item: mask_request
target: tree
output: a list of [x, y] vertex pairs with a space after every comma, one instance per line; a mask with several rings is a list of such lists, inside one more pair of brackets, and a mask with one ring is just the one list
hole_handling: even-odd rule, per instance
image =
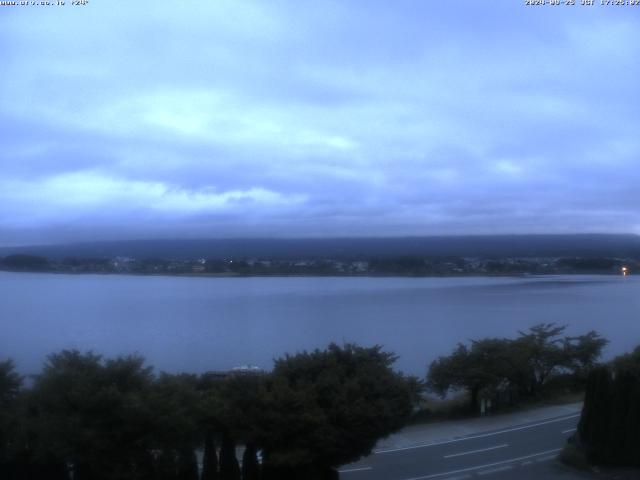
[[148, 467], [148, 458], [153, 432], [153, 413], [148, 410], [148, 393], [153, 379], [150, 367], [144, 367], [144, 359], [135, 356], [106, 360], [90, 352], [83, 354], [77, 351], [65, 351], [49, 356], [42, 373], [35, 381], [32, 394], [32, 421], [37, 442], [37, 456], [44, 458], [50, 457], [73, 466], [76, 480], [126, 478], [132, 470], [142, 474], [142, 470]]
[[261, 416], [265, 409], [264, 401], [266, 393], [267, 375], [260, 373], [243, 373], [230, 376], [219, 382], [213, 391], [213, 395], [217, 397], [218, 429], [223, 432], [227, 432], [229, 436], [237, 441], [245, 443], [255, 443], [260, 433], [255, 420]]
[[620, 356], [613, 361], [612, 410], [609, 435], [609, 440], [606, 445], [606, 461], [615, 465], [624, 465], [640, 467], [640, 345], [632, 353]]
[[241, 474], [239, 465], [236, 456], [236, 446], [235, 442], [227, 431], [223, 435], [220, 456], [220, 480], [240, 480]]
[[640, 467], [640, 345], [632, 353], [618, 357], [612, 363], [611, 367], [600, 367], [593, 370], [589, 376], [586, 395], [578, 430], [577, 444], [582, 445], [589, 460], [595, 463], [619, 466], [629, 466]]
[[460, 343], [450, 356], [441, 356], [430, 365], [427, 377], [429, 389], [444, 397], [453, 388], [466, 390], [469, 395], [469, 406], [471, 411], [478, 411], [479, 405], [479, 395], [482, 390], [495, 390], [501, 382], [511, 374], [508, 368], [511, 364], [509, 358], [511, 353], [509, 341], [502, 339], [486, 339], [472, 342], [470, 348]]
[[17, 426], [16, 421], [16, 400], [22, 387], [23, 379], [15, 370], [15, 366], [11, 360], [7, 360], [0, 362], [0, 478], [9, 477], [15, 468], [10, 457], [10, 451], [13, 443], [15, 443], [15, 438]]
[[610, 421], [611, 409], [612, 378], [610, 369], [604, 365], [593, 369], [588, 376], [587, 384], [581, 417], [577, 429], [582, 442], [590, 446], [589, 456], [593, 458], [600, 452], [604, 450], [607, 440]]
[[406, 381], [410, 392], [410, 396], [413, 408], [419, 407], [422, 401], [424, 392], [427, 390], [427, 384], [424, 380], [419, 377], [412, 375], [404, 377]]
[[211, 429], [206, 429], [205, 434], [205, 439], [203, 457], [203, 463], [202, 480], [218, 480], [218, 460], [215, 445], [214, 434]]
[[197, 458], [194, 449], [187, 447], [183, 448], [178, 452], [177, 467], [177, 480], [199, 480]]
[[562, 340], [558, 336], [565, 331], [566, 326], [557, 326], [552, 323], [541, 323], [530, 328], [525, 332], [520, 331], [520, 337], [515, 340], [516, 351], [520, 353], [518, 365], [522, 370], [520, 377], [524, 379], [525, 383], [520, 385], [521, 389], [528, 395], [536, 395], [556, 369], [566, 364], [567, 358], [562, 347]]
[[174, 450], [167, 448], [158, 451], [158, 455], [155, 461], [156, 467], [156, 476], [157, 480], [176, 480], [178, 472], [178, 467], [177, 456]]
[[0, 406], [3, 410], [9, 407], [15, 400], [19, 392], [23, 382], [23, 378], [15, 372], [15, 366], [12, 360], [8, 360], [0, 362]]
[[262, 447], [266, 478], [277, 473], [283, 478], [295, 471], [299, 472], [296, 478], [312, 478], [316, 475], [334, 477], [333, 468], [353, 461], [371, 452], [378, 439], [400, 429], [411, 414], [411, 390], [406, 380], [390, 368], [396, 359], [392, 353], [384, 352], [380, 346], [365, 348], [350, 344], [342, 346], [331, 344], [326, 350], [301, 353], [276, 360], [273, 371], [265, 390], [264, 411], [252, 421], [260, 428], [259, 443]]
[[199, 379], [196, 375], [186, 374], [170, 374], [162, 372], [152, 386], [147, 406], [153, 413], [154, 419], [152, 428], [153, 434], [153, 447], [162, 452], [164, 470], [176, 470], [178, 478], [187, 480], [197, 475], [197, 465], [195, 459], [195, 449], [202, 445], [204, 432], [200, 421], [202, 414], [202, 395], [198, 388]]
[[607, 341], [593, 331], [577, 337], [560, 337], [566, 327], [548, 323], [534, 325], [527, 332], [519, 332], [517, 339], [501, 339], [491, 338], [479, 340], [472, 340], [470, 346], [459, 344], [450, 355], [440, 357], [430, 365], [427, 376], [429, 389], [443, 397], [452, 389], [462, 389], [468, 391], [471, 411], [478, 411], [478, 400], [481, 392], [492, 394], [501, 388], [516, 389], [521, 396], [528, 397], [537, 396], [543, 391], [550, 379], [562, 374], [569, 375], [577, 382], [586, 382], [587, 373], [594, 365]]
[[519, 386], [522, 393], [531, 396], [538, 395], [550, 378], [561, 372], [567, 372], [584, 380], [589, 369], [593, 367], [607, 341], [594, 331], [578, 337], [559, 337], [566, 330], [566, 326], [558, 326], [553, 323], [542, 323], [531, 327], [527, 332], [519, 332], [521, 336], [514, 341], [518, 378], [514, 380]]
[[597, 360], [600, 356], [604, 347], [608, 344], [608, 340], [604, 339], [596, 332], [591, 330], [587, 334], [575, 337], [565, 337], [563, 340], [564, 366], [579, 378], [586, 379], [589, 371], [597, 364]]
[[245, 450], [243, 454], [242, 471], [242, 480], [260, 480], [260, 465], [258, 461], [257, 454], [257, 448], [255, 444], [251, 442], [246, 445]]
[[259, 426], [255, 421], [263, 414], [265, 406], [264, 402], [267, 377], [261, 373], [244, 373], [230, 376], [217, 383], [217, 388], [211, 393], [218, 398], [217, 411], [219, 415], [218, 422], [218, 428], [223, 433], [220, 457], [220, 478], [234, 480], [240, 477], [240, 472], [235, 454], [235, 441], [245, 444], [245, 452], [243, 458], [243, 479], [250, 475], [259, 476], [260, 472], [260, 467], [255, 457], [260, 434]]
[[24, 271], [44, 271], [50, 268], [49, 262], [46, 258], [27, 254], [15, 254], [6, 256], [2, 261], [5, 267], [11, 270]]

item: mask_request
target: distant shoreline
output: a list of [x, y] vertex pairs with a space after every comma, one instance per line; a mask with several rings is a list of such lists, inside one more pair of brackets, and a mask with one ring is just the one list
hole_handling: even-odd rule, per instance
[[340, 274], [336, 273], [318, 274], [306, 274], [262, 273], [251, 274], [229, 273], [155, 273], [133, 272], [114, 272], [92, 271], [75, 272], [67, 271], [37, 271], [0, 269], [0, 273], [35, 274], [65, 275], [76, 276], [94, 275], [107, 276], [163, 277], [202, 278], [529, 278], [594, 275], [612, 277], [623, 277], [617, 273], [597, 271], [591, 272], [566, 272], [544, 273], [495, 273], [491, 274], [473, 273], [460, 273], [416, 275], [398, 273], [380, 274], [365, 273], [361, 274]]
[[251, 277], [463, 277], [471, 276], [498, 277], [563, 274], [593, 274], [628, 275], [640, 270], [640, 261], [633, 258], [607, 257], [514, 257], [504, 256], [482, 257], [432, 257], [401, 255], [397, 256], [357, 257], [299, 257], [295, 259], [284, 259], [276, 257], [262, 257], [196, 258], [183, 260], [159, 257], [69, 257], [58, 259], [26, 254], [13, 254], [0, 259], [0, 270], [18, 272], [63, 273], [76, 274], [91, 273], [205, 277], [216, 278]]

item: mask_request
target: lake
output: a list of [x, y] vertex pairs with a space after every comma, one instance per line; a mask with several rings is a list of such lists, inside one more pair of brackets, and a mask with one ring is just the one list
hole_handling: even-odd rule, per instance
[[607, 358], [631, 349], [640, 342], [640, 277], [586, 276], [426, 278], [356, 278], [292, 277], [214, 278], [107, 275], [67, 275], [0, 272], [0, 359], [12, 357], [22, 373], [38, 372], [47, 354], [66, 348], [90, 349], [108, 356], [138, 352], [159, 370], [200, 372], [250, 364], [269, 369], [275, 356], [325, 346], [330, 342], [355, 342], [365, 346], [380, 344], [401, 356], [395, 367], [408, 373], [424, 375], [428, 363], [436, 357], [450, 352], [458, 342], [490, 336], [509, 337], [539, 322], [555, 322], [568, 325], [568, 334], [579, 334], [594, 329], [611, 341], [604, 354]]

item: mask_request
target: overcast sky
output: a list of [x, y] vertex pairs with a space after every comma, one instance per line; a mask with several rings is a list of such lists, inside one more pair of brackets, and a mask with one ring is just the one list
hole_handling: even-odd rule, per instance
[[458, 1], [170, 1], [91, 0], [86, 7], [73, 7], [68, 0], [66, 7], [0, 6], [0, 245], [156, 237], [433, 235], [489, 233], [640, 232], [640, 6], [524, 6], [524, 0]]

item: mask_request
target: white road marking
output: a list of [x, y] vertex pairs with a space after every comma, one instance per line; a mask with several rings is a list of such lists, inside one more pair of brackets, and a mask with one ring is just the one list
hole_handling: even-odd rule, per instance
[[368, 466], [370, 467], [363, 467], [346, 469], [338, 470], [339, 473], [347, 473], [363, 471], [367, 471], [372, 470], [372, 467]]
[[509, 446], [509, 444], [503, 444], [501, 445], [500, 445], [469, 451], [458, 453], [448, 455], [444, 455], [444, 458], [450, 458], [462, 456], [477, 453], [484, 452], [497, 449], [504, 448]]
[[512, 469], [514, 467], [511, 465], [506, 465], [508, 466], [504, 466], [478, 472], [478, 475], [486, 475], [494, 473], [496, 473]]
[[554, 449], [514, 458], [498, 462], [470, 467], [462, 469], [434, 474], [404, 479], [405, 480], [425, 480], [433, 478], [442, 477], [459, 473], [469, 472], [477, 470], [480, 470], [496, 466], [519, 462], [519, 461], [528, 459], [561, 451], [563, 449]]
[[442, 480], [465, 480], [471, 478], [471, 475], [467, 474], [463, 475], [453, 477], [449, 477]]
[[540, 463], [541, 462], [549, 461], [555, 459], [556, 457], [556, 455], [552, 455], [548, 456], [542, 457], [536, 459], [535, 461]]
[[564, 434], [576, 431], [578, 429], [576, 428], [572, 428], [570, 429], [564, 430], [560, 433]]
[[422, 444], [399, 448], [385, 449], [374, 451], [374, 454], [381, 454], [423, 448], [453, 443], [481, 438], [484, 438], [510, 432], [533, 428], [539, 426], [563, 421], [578, 417], [580, 416], [580, 412], [569, 416], [545, 421], [534, 424], [515, 427], [499, 431], [469, 436], [461, 438], [448, 440], [437, 442]]

